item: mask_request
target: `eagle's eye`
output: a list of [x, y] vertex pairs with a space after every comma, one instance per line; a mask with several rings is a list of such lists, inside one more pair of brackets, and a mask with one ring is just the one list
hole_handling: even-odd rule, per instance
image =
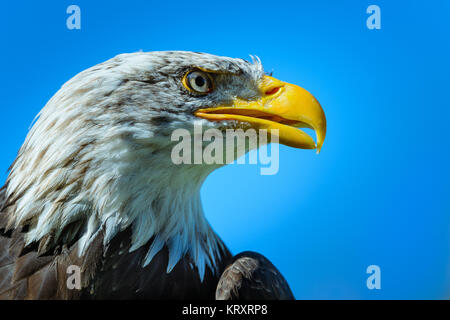
[[184, 76], [183, 81], [184, 86], [190, 91], [199, 94], [205, 94], [210, 93], [213, 89], [213, 82], [211, 76], [207, 73], [199, 70], [195, 70], [189, 72]]

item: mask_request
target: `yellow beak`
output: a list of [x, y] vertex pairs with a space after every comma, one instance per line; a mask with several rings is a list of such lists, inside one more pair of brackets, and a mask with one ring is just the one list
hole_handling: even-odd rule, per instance
[[[325, 139], [326, 131], [326, 119], [322, 108], [318, 101], [306, 90], [298, 86], [283, 82], [269, 76], [264, 76], [259, 86], [262, 96], [257, 100], [245, 100], [240, 98], [236, 98], [231, 106], [226, 106], [196, 110], [195, 116], [213, 121], [234, 120], [251, 124], [256, 129], [266, 129], [272, 135], [277, 133], [273, 129], [278, 129], [279, 142], [288, 146], [305, 149], [315, 149], [319, 152]], [[315, 130], [317, 141], [317, 145], [312, 138], [298, 128], [310, 128]]]

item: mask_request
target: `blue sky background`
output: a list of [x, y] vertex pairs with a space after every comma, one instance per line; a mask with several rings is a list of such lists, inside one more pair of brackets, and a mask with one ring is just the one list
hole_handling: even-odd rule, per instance
[[[190, 50], [243, 58], [252, 53], [260, 57], [267, 71], [274, 70], [275, 77], [304, 87], [316, 96], [326, 111], [328, 130], [322, 153], [318, 155], [311, 151], [280, 147], [280, 172], [273, 176], [261, 176], [256, 165], [233, 165], [219, 169], [208, 178], [202, 190], [205, 211], [211, 224], [235, 253], [245, 250], [254, 250], [265, 254], [284, 274], [298, 299], [421, 299], [450, 298], [450, 172], [449, 119], [450, 52], [449, 1], [257, 1], [84, 1], [9, 1], [3, 4], [0, 17], [0, 58], [2, 65], [0, 92], [1, 182], [6, 179], [6, 170], [14, 158], [34, 117], [61, 85], [82, 70], [124, 52], [163, 50]], [[66, 25], [66, 9], [72, 3], [81, 7], [82, 30], [67, 30]], [[366, 9], [372, 3], [381, 7], [382, 30], [366, 29]], [[373, 263], [381, 267], [381, 290], [367, 290], [365, 269]]]

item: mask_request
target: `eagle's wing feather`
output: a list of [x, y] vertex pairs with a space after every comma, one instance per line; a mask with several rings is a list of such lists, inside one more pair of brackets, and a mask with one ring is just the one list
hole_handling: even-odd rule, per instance
[[67, 289], [67, 268], [71, 265], [79, 265], [82, 271], [81, 276], [82, 284], [86, 285], [92, 276], [92, 272], [102, 251], [102, 241], [103, 233], [99, 232], [86, 253], [82, 259], [77, 254], [77, 245], [59, 248], [58, 252], [48, 252], [42, 255], [38, 251], [39, 245], [25, 246], [24, 233], [21, 229], [8, 230], [8, 211], [4, 205], [5, 199], [3, 187], [0, 191], [0, 300], [47, 299], [73, 299], [79, 297], [80, 291]]
[[69, 249], [63, 248], [58, 254], [39, 255], [36, 249], [23, 254], [25, 246], [24, 247], [23, 233], [15, 229], [10, 236], [4, 233], [0, 233], [0, 300], [18, 300], [29, 299], [33, 300], [52, 299], [75, 299], [80, 297], [81, 292], [78, 290], [69, 290], [67, 286], [68, 273], [67, 272], [69, 266], [74, 265], [79, 266], [81, 270], [81, 284], [84, 288], [92, 277], [95, 267], [99, 260], [99, 252], [101, 255], [102, 250], [101, 245], [96, 247], [95, 242], [100, 242], [101, 238], [101, 234], [93, 242], [87, 253], [82, 258], [78, 257], [76, 245]]
[[17, 230], [8, 232], [4, 232], [4, 226], [0, 231], [0, 299], [50, 299], [55, 296], [57, 276], [56, 266], [53, 262], [55, 258], [52, 256], [46, 256], [38, 257], [36, 252], [31, 252], [21, 255], [24, 248], [24, 243], [23, 234]]
[[290, 300], [294, 298], [287, 282], [281, 274], [269, 260], [260, 254], [248, 251], [239, 254], [235, 256], [232, 262], [224, 271], [219, 281], [216, 291], [216, 300], [231, 300], [235, 299], [246, 300], [273, 300], [277, 299], [284, 300]]

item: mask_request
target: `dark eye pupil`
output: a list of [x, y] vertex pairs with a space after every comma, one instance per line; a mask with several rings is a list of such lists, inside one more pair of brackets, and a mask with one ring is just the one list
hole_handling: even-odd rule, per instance
[[203, 87], [203, 86], [205, 83], [205, 79], [203, 77], [199, 76], [198, 75], [195, 79], [195, 84], [199, 87]]
[[213, 86], [211, 77], [207, 73], [200, 71], [194, 71], [188, 73], [183, 80], [183, 84], [186, 88], [192, 92], [195, 92], [199, 94], [206, 94], [211, 92], [212, 90], [212, 86]]

